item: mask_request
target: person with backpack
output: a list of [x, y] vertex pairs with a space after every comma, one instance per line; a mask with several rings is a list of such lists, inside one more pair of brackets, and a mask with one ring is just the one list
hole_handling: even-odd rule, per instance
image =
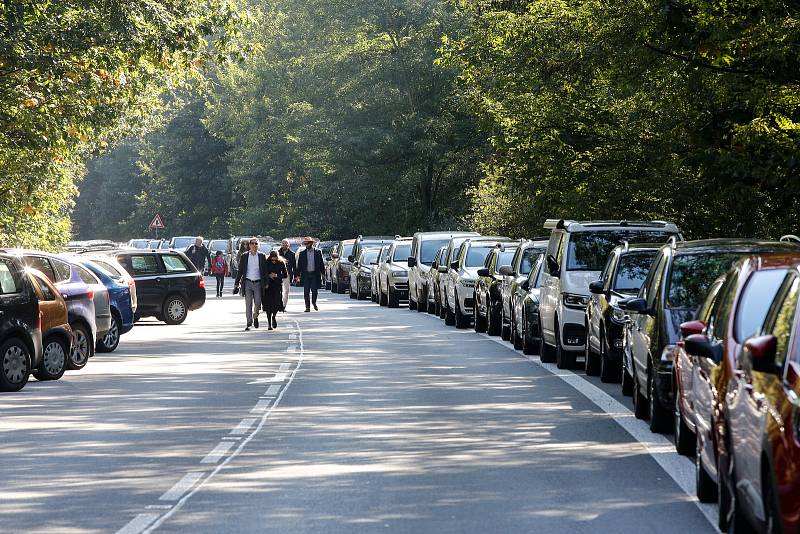
[[223, 297], [223, 291], [225, 278], [229, 273], [229, 268], [221, 250], [218, 250], [211, 263], [211, 273], [216, 279], [216, 297]]

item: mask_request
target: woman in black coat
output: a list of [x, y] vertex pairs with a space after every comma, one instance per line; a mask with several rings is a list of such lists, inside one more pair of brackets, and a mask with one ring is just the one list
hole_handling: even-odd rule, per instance
[[267, 274], [268, 282], [262, 298], [263, 309], [267, 312], [269, 331], [277, 327], [277, 322], [276, 318], [277, 312], [282, 310], [283, 305], [282, 300], [282, 280], [288, 277], [288, 273], [286, 261], [278, 255], [277, 251], [274, 250], [269, 253], [267, 264]]

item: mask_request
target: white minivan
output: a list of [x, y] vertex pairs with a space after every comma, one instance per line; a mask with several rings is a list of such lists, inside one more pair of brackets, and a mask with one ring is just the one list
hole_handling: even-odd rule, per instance
[[574, 366], [577, 356], [584, 353], [586, 338], [586, 308], [590, 298], [589, 284], [598, 279], [611, 250], [620, 243], [664, 243], [672, 237], [682, 239], [678, 227], [672, 223], [661, 221], [642, 222], [636, 221], [592, 221], [580, 222], [564, 220], [547, 220], [544, 227], [551, 230], [541, 282], [540, 313], [542, 331], [540, 353], [543, 362], [556, 362], [559, 368], [569, 368]]

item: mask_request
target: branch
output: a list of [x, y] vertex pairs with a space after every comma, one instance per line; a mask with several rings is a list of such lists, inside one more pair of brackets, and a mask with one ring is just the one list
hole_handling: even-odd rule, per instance
[[708, 69], [713, 71], [736, 74], [757, 76], [762, 74], [756, 71], [750, 71], [727, 67], [716, 66], [701, 62], [694, 58], [659, 48], [644, 41], [643, 46], [651, 51], [690, 63], [702, 68]]

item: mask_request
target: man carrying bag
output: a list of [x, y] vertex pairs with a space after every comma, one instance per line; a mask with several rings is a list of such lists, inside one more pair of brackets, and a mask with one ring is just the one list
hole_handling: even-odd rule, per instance
[[268, 269], [266, 256], [259, 249], [259, 240], [251, 239], [249, 243], [249, 250], [247, 254], [242, 254], [239, 260], [239, 267], [233, 290], [234, 294], [238, 293], [241, 282], [243, 278], [242, 288], [245, 298], [247, 324], [245, 330], [249, 331], [251, 326], [259, 327], [258, 315], [261, 308], [262, 293], [267, 286]]

